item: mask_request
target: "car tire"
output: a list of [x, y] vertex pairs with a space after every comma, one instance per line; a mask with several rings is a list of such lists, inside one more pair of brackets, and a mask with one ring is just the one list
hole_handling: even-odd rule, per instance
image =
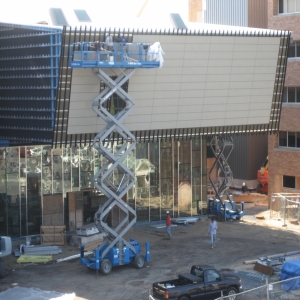
[[143, 255], [141, 254], [137, 254], [139, 255], [136, 255], [134, 259], [134, 263], [135, 267], [139, 269], [143, 268], [145, 263], [145, 259]]
[[227, 291], [228, 300], [235, 300], [236, 298], [237, 291], [236, 288], [232, 287], [229, 287]]
[[190, 299], [186, 296], [183, 296], [178, 299], [180, 300], [188, 300]]
[[112, 264], [108, 259], [104, 259], [101, 264], [101, 270], [102, 274], [107, 275], [111, 272], [112, 268]]
[[0, 278], [4, 278], [5, 276], [5, 267], [4, 262], [0, 257]]

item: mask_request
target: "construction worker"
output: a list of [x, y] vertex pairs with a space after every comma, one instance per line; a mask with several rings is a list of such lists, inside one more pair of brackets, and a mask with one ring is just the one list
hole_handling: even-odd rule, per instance
[[241, 191], [242, 189], [242, 193], [245, 193], [249, 191], [249, 190], [246, 184], [245, 183], [244, 181], [243, 183]]
[[169, 212], [170, 211], [166, 211], [166, 228], [167, 234], [169, 239], [171, 239], [172, 234], [171, 233], [171, 223], [172, 225], [171, 220], [171, 218]]
[[211, 238], [211, 248], [213, 249], [215, 247], [216, 239], [216, 233], [218, 226], [217, 222], [215, 221], [213, 217], [212, 216], [211, 221], [209, 224], [208, 233], [210, 234]]

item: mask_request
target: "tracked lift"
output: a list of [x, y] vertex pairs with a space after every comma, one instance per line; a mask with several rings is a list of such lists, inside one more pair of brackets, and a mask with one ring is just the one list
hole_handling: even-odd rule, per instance
[[[229, 187], [232, 185], [233, 178], [233, 174], [231, 169], [228, 163], [228, 159], [232, 151], [234, 146], [233, 139], [231, 135], [222, 136], [218, 135], [212, 138], [210, 143], [210, 147], [216, 159], [213, 164], [209, 173], [209, 177], [211, 185], [215, 192], [215, 197], [208, 200], [208, 214], [216, 216], [219, 221], [223, 221], [227, 219], [240, 219], [244, 214], [244, 202], [241, 203], [240, 207], [233, 201], [232, 197], [228, 192]], [[217, 168], [217, 178], [218, 182], [216, 184], [212, 178], [212, 173], [215, 168]]]
[[[105, 84], [105, 88], [100, 93], [92, 102], [92, 109], [108, 124], [94, 137], [94, 147], [103, 157], [105, 162], [94, 176], [94, 186], [98, 189], [107, 197], [107, 201], [99, 208], [95, 215], [95, 222], [100, 232], [105, 232], [105, 237], [101, 245], [94, 251], [94, 255], [88, 258], [84, 258], [84, 245], [81, 246], [81, 264], [93, 269], [101, 270], [103, 274], [109, 274], [113, 266], [134, 263], [137, 268], [143, 267], [145, 262], [150, 261], [150, 244], [146, 241], [146, 253], [142, 256], [140, 249], [140, 243], [133, 239], [126, 241], [124, 236], [136, 221], [136, 212], [122, 199], [135, 183], [135, 175], [124, 163], [130, 152], [134, 150], [136, 143], [135, 137], [122, 123], [134, 108], [134, 101], [122, 87], [135, 72], [136, 68], [158, 68], [160, 64], [157, 55], [155, 60], [149, 58], [147, 52], [151, 44], [135, 43], [120, 44], [115, 42], [112, 51], [106, 51], [101, 43], [99, 47], [95, 47], [95, 43], [83, 42], [69, 45], [70, 67], [75, 68], [90, 68], [97, 77]], [[115, 228], [110, 227], [107, 221], [110, 212], [116, 205], [123, 212], [124, 218]], [[115, 114], [107, 110], [109, 100], [115, 92], [124, 102], [124, 108]], [[112, 135], [119, 135], [122, 144], [114, 151]], [[116, 76], [115, 80], [107, 74], [106, 69], [110, 69]]]

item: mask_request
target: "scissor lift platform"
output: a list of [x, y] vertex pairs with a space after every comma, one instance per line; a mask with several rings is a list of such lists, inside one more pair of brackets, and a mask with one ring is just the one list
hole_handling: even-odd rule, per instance
[[159, 57], [155, 53], [151, 52], [151, 57], [147, 54], [151, 44], [147, 43], [114, 43], [111, 51], [105, 49], [105, 44], [100, 42], [98, 48], [94, 42], [77, 42], [69, 45], [70, 67], [75, 68], [158, 68], [160, 64], [159, 60], [153, 60], [152, 57]]

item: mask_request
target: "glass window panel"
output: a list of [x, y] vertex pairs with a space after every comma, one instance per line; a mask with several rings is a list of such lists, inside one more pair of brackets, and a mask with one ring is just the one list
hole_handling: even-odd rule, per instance
[[150, 221], [157, 220], [161, 219], [160, 218], [160, 188], [159, 181], [160, 183], [159, 176], [159, 146], [158, 142], [153, 142], [155, 143], [149, 143], [149, 161], [151, 164], [151, 170], [149, 178], [150, 194]]
[[53, 23], [53, 25], [60, 26], [67, 26], [69, 25], [66, 19], [62, 10], [63, 9], [57, 8], [50, 8], [50, 13]]
[[291, 43], [289, 47], [288, 56], [288, 57], [292, 58], [295, 57], [295, 43]]
[[[6, 183], [5, 185], [6, 179], [6, 149], [4, 148], [0, 148], [0, 193], [6, 193]], [[1, 228], [1, 223], [0, 226]], [[1, 231], [0, 233], [1, 235]]]
[[300, 148], [300, 132], [297, 132], [296, 135], [296, 147], [299, 148]]
[[[172, 142], [169, 140], [165, 141], [161, 141], [160, 144], [160, 164], [161, 186], [161, 204], [162, 214], [164, 214], [166, 210], [168, 210], [172, 211], [171, 216], [173, 216], [173, 179], [172, 150]], [[161, 217], [164, 218], [164, 216]]]
[[293, 87], [288, 87], [288, 102], [290, 103], [294, 103], [295, 101], [296, 94], [295, 93], [295, 88]]
[[300, 0], [296, 0], [296, 11], [299, 12], [300, 10]]
[[293, 188], [294, 190], [295, 186], [295, 177], [293, 176], [289, 176], [283, 175], [283, 187], [286, 188]]
[[179, 168], [179, 183], [178, 192], [179, 214], [180, 217], [185, 216], [190, 216], [191, 214], [192, 197], [191, 176], [191, 141], [180, 141], [178, 152], [179, 162], [178, 160]]
[[[14, 173], [7, 174], [7, 192], [6, 196], [8, 215], [8, 235], [15, 237], [20, 236], [20, 204], [19, 189], [18, 176], [18, 172], [14, 172]], [[17, 149], [12, 149], [13, 152]]]
[[279, 134], [279, 146], [286, 147], [287, 147], [287, 132], [283, 131], [280, 131]]
[[89, 16], [85, 10], [79, 10], [75, 9], [74, 11], [77, 17], [79, 22], [91, 22], [91, 20]]
[[296, 87], [296, 102], [299, 103], [300, 103], [300, 87]]
[[294, 12], [295, 10], [295, 0], [286, 0], [287, 2], [287, 12]]
[[300, 42], [299, 41], [295, 43], [296, 51], [296, 55], [294, 56], [299, 57], [300, 57]]
[[283, 100], [281, 101], [286, 102], [288, 102], [287, 96], [288, 94], [288, 88], [286, 87], [284, 87], [283, 94]]
[[282, 13], [284, 13], [284, 0], [279, 0], [279, 14]]
[[296, 132], [288, 132], [288, 147], [295, 147], [296, 145]]

